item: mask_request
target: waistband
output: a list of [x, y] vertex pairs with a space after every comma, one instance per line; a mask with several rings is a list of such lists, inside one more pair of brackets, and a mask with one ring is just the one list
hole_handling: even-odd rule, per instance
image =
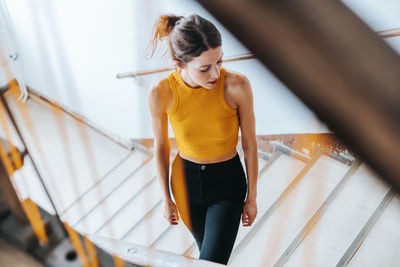
[[240, 162], [240, 158], [238, 153], [232, 158], [228, 160], [214, 163], [198, 163], [187, 160], [181, 157], [178, 152], [177, 156], [179, 156], [183, 161], [186, 166], [194, 168], [199, 168], [202, 166], [206, 166], [206, 168], [215, 168], [231, 166], [231, 165], [237, 163], [235, 162]]

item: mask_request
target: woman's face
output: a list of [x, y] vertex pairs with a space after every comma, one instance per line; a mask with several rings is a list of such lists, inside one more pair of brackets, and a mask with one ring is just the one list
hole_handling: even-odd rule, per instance
[[210, 48], [199, 56], [194, 58], [183, 67], [183, 72], [182, 77], [186, 83], [193, 88], [198, 87], [203, 87], [209, 89], [214, 88], [220, 76], [220, 71], [222, 63], [222, 58], [223, 54], [221, 46], [214, 48]]

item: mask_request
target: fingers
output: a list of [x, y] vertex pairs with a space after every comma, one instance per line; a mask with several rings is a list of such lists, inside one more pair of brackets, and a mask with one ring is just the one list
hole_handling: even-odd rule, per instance
[[246, 211], [245, 211], [242, 216], [242, 222], [243, 226], [251, 226], [253, 223], [256, 217], [256, 213], [250, 213]]
[[179, 220], [179, 217], [177, 213], [173, 213], [170, 217], [169, 222], [171, 225], [177, 225]]
[[172, 212], [166, 211], [164, 214], [164, 218], [167, 220], [170, 225], [177, 225], [179, 221], [179, 216], [177, 212]]
[[257, 203], [255, 202], [247, 202], [247, 200], [243, 208], [242, 216], [242, 220], [243, 226], [251, 226], [253, 223], [257, 215]]
[[255, 217], [246, 216], [246, 217], [242, 219], [243, 226], [251, 226], [253, 224]]
[[177, 225], [179, 220], [179, 218], [178, 217], [174, 215], [169, 215], [171, 216], [164, 216], [164, 217], [168, 222], [171, 225]]
[[247, 226], [249, 221], [249, 217], [247, 212], [243, 212], [242, 218], [242, 222], [243, 226]]
[[249, 217], [248, 213], [244, 213], [242, 217], [242, 222], [243, 226], [249, 226], [251, 225], [250, 221], [251, 223], [250, 215]]

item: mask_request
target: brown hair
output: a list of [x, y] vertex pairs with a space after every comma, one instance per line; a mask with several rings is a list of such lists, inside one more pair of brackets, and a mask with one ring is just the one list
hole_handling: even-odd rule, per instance
[[222, 45], [221, 35], [217, 28], [209, 21], [198, 15], [194, 14], [186, 18], [182, 16], [168, 15], [163, 15], [159, 16], [154, 25], [153, 29], [152, 40], [150, 41], [148, 49], [151, 47], [151, 54], [148, 58], [152, 57], [157, 47], [158, 42], [167, 38], [169, 50], [173, 60], [176, 60], [184, 64], [188, 62], [210, 48], [215, 48]]

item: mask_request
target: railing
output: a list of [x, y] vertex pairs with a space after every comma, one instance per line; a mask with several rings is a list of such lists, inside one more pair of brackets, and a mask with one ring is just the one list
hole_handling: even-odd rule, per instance
[[400, 28], [393, 28], [395, 29], [391, 29], [379, 31], [376, 33], [378, 34], [384, 38], [396, 37], [400, 36]]
[[[176, 68], [173, 66], [170, 67], [153, 70], [147, 71], [135, 72], [121, 73], [117, 74], [117, 78], [119, 79], [124, 78], [135, 77], [148, 75], [163, 72], [170, 71]], [[247, 54], [236, 56], [229, 57], [225, 59], [222, 60], [225, 62], [231, 62], [245, 60], [251, 59], [255, 59], [256, 57], [251, 53], [247, 53]]]
[[[197, 0], [205, 8], [252, 51], [263, 64], [312, 110], [354, 151], [379, 175], [400, 192], [400, 166], [397, 160], [400, 156], [398, 130], [400, 126], [399, 92], [400, 77], [398, 73], [400, 66], [400, 56], [377, 36], [368, 26], [342, 3], [337, 1], [301, 0], [290, 6], [287, 1], [233, 1], [225, 0], [213, 1]], [[384, 38], [398, 36], [400, 29], [394, 29], [389, 31], [377, 32]], [[262, 28], [261, 32], [253, 31]]]
[[[169, 71], [174, 70], [174, 66], [170, 66], [172, 67], [168, 67], [154, 70], [135, 72], [119, 73], [115, 76], [119, 79], [126, 78], [134, 78], [136, 77], [149, 75], [157, 73], [165, 72]], [[400, 36], [400, 28], [393, 28], [395, 29], [391, 29], [375, 32], [383, 38], [387, 38], [396, 37]], [[256, 59], [256, 57], [251, 53], [247, 53], [247, 54], [236, 56], [229, 57], [223, 60], [225, 63], [239, 61], [252, 59]]]

